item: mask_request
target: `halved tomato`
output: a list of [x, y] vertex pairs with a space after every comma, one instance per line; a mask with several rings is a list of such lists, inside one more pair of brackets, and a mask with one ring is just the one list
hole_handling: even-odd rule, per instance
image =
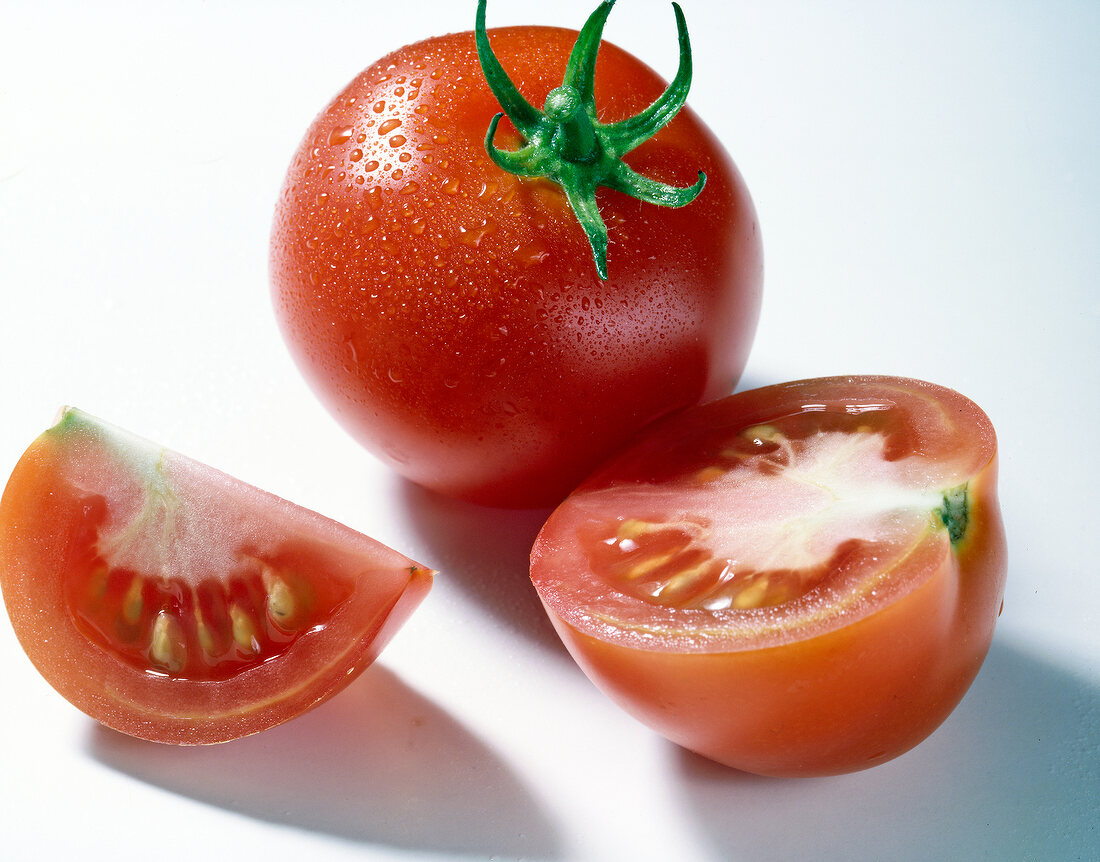
[[144, 739], [183, 744], [216, 743], [251, 734], [295, 717], [336, 694], [370, 663], [431, 587], [432, 571], [348, 528], [70, 408], [34, 442], [16, 466], [0, 501], [0, 587], [18, 639], [39, 671], [69, 701], [105, 725]]
[[996, 438], [990, 421], [976, 405], [956, 392], [924, 382], [886, 377], [854, 377], [803, 381], [745, 392], [682, 413], [660, 424], [632, 448], [588, 480], [552, 514], [533, 548], [531, 577], [559, 634], [589, 677], [630, 712], [675, 742], [727, 765], [768, 776], [828, 774], [865, 768], [899, 755], [929, 735], [961, 700], [987, 653], [1003, 598], [1007, 552], [996, 494]]

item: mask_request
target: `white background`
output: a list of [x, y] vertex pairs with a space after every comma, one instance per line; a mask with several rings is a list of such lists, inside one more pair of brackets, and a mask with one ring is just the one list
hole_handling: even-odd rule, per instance
[[[376, 665], [332, 703], [288, 725], [240, 742], [197, 751], [146, 744], [103, 730], [54, 694], [26, 660], [6, 622], [0, 626], [0, 855], [7, 859], [316, 859], [745, 860], [1095, 860], [1100, 850], [1100, 583], [1096, 545], [1100, 371], [1100, 6], [1094, 2], [683, 2], [696, 54], [692, 104], [726, 144], [749, 182], [761, 217], [767, 269], [764, 313], [743, 387], [827, 374], [882, 373], [921, 377], [959, 389], [985, 407], [998, 430], [1011, 561], [1005, 609], [987, 665], [948, 723], [909, 755], [865, 773], [821, 780], [765, 780], [731, 772], [679, 751], [617, 710], [585, 680], [557, 642], [526, 580], [526, 553], [543, 513], [491, 511], [438, 500], [401, 482], [356, 446], [314, 400], [283, 349], [268, 302], [266, 248], [273, 203], [290, 156], [313, 115], [360, 69], [401, 44], [473, 25], [474, 1], [0, 3], [0, 474], [68, 402], [364, 531], [441, 570], [435, 589]], [[677, 63], [673, 16], [664, 0], [619, 0], [605, 34], [669, 76]], [[492, 0], [489, 23], [581, 25], [594, 0]]]

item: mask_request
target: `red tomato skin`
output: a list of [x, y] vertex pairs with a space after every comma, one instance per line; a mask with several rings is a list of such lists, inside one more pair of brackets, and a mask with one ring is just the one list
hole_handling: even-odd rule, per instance
[[[996, 489], [998, 464], [996, 454], [969, 482], [969, 520], [966, 535], [951, 549], [944, 544], [921, 546], [916, 552], [928, 574], [918, 588], [855, 623], [778, 646], [722, 652], [651, 651], [591, 635], [565, 620], [544, 597], [543, 605], [565, 646], [588, 677], [623, 709], [675, 743], [722, 764], [750, 773], [778, 777], [824, 776], [861, 770], [900, 756], [929, 736], [958, 705], [976, 676], [989, 649], [1003, 599], [1007, 568], [1007, 547]], [[531, 560], [533, 573], [553, 548], [540, 537]], [[757, 404], [767, 400], [768, 388], [749, 395]]]
[[[407, 568], [364, 573], [364, 579], [373, 578], [378, 594], [373, 597], [360, 590], [328, 624], [326, 636], [303, 638], [286, 655], [224, 681], [169, 679], [131, 667], [89, 641], [67, 599], [66, 580], [74, 575], [75, 558], [88, 534], [86, 506], [73, 492], [63, 470], [69, 441], [51, 429], [39, 437], [17, 463], [0, 499], [0, 587], [13, 628], [29, 659], [51, 686], [77, 708], [114, 730], [149, 741], [186, 745], [214, 744], [244, 737], [281, 724], [325, 702], [355, 679], [376, 657], [426, 595], [432, 583], [432, 571], [410, 561]], [[406, 558], [353, 531], [257, 489], [249, 489], [278, 509], [302, 513], [307, 520], [329, 524], [369, 557], [377, 547], [388, 565]], [[222, 475], [228, 486], [249, 488], [236, 480]]]
[[[422, 41], [383, 58], [354, 79], [315, 119], [296, 153], [276, 209], [271, 246], [271, 277], [275, 312], [293, 357], [320, 400], [355, 438], [407, 478], [437, 491], [487, 505], [552, 506], [639, 427], [659, 416], [730, 391], [745, 366], [761, 302], [762, 254], [756, 214], [744, 182], [721, 144], [689, 108], [626, 158], [635, 169], [664, 182], [690, 186], [701, 169], [708, 183], [697, 201], [681, 209], [659, 208], [604, 189], [598, 199], [610, 233], [609, 280], [598, 279], [590, 247], [561, 190], [547, 180], [520, 180], [492, 164], [485, 151], [484, 136], [498, 106], [481, 74], [471, 32]], [[528, 27], [489, 31], [495, 51], [529, 101], [537, 107], [560, 82], [576, 31]], [[622, 50], [604, 42], [597, 65], [596, 98], [604, 122], [638, 113], [660, 94], [664, 84], [653, 71]], [[506, 120], [498, 132], [497, 145], [514, 149], [519, 139]]]

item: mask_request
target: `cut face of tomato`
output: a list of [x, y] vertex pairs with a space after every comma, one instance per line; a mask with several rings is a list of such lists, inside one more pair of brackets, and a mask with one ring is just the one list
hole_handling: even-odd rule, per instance
[[581, 486], [549, 519], [532, 552], [532, 579], [568, 649], [594, 681], [631, 712], [684, 746], [737, 768], [767, 774], [821, 774], [862, 768], [900, 754], [932, 732], [964, 694], [988, 650], [1005, 583], [1005, 545], [995, 493], [996, 441], [991, 424], [976, 405], [950, 390], [909, 379], [862, 377], [805, 381], [743, 393], [683, 413], [659, 425], [628, 451]]
[[292, 718], [333, 696], [373, 660], [429, 589], [433, 572], [368, 537], [75, 410], [66, 410], [57, 425], [40, 436], [18, 463], [0, 501], [0, 584], [15, 631], [32, 662], [61, 694], [103, 724], [154, 741], [194, 744], [220, 742], [250, 734]]

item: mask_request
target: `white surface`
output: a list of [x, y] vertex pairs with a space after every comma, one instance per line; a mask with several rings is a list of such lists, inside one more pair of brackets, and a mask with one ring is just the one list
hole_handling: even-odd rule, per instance
[[[1100, 853], [1100, 590], [1097, 567], [1100, 275], [1100, 6], [1092, 2], [761, 3], [682, 0], [696, 52], [692, 105], [721, 136], [746, 176], [761, 214], [767, 269], [765, 308], [744, 386], [839, 373], [889, 373], [921, 377], [957, 388], [984, 406], [998, 428], [1011, 559], [1005, 610], [988, 663], [961, 707], [931, 739], [906, 756], [869, 772], [827, 780], [773, 781], [728, 772], [679, 751], [619, 712], [587, 683], [558, 644], [526, 581], [526, 553], [540, 518], [444, 503], [400, 482], [351, 442], [313, 399], [283, 350], [267, 300], [266, 245], [273, 202], [292, 151], [316, 111], [361, 68], [400, 44], [473, 25], [474, 0], [241, 3], [4, 2], [0, 7], [0, 466], [3, 477], [62, 403], [71, 403], [367, 532], [442, 570], [434, 591], [375, 667], [327, 707], [269, 733], [214, 749], [180, 750], [139, 743], [101, 729], [58, 697], [29, 665], [6, 622], [1, 626], [0, 855], [7, 859], [193, 860], [199, 858], [642, 860], [1088, 860]], [[673, 17], [664, 0], [619, 0], [606, 34], [670, 76], [676, 66]], [[580, 26], [593, 0], [492, 0], [489, 26], [527, 22]]]

